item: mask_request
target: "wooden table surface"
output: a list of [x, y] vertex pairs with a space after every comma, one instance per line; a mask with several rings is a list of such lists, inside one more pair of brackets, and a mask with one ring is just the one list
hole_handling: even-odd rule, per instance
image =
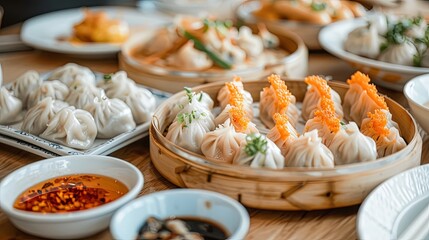
[[[251, 218], [249, 231], [247, 239], [353, 239], [357, 238], [355, 225], [356, 217], [359, 206], [353, 206], [344, 208], [319, 211], [270, 211], [254, 209], [248, 209]], [[89, 67], [95, 71], [110, 73], [118, 70], [117, 59], [80, 59], [58, 54], [45, 52], [37, 50], [30, 51], [9, 53], [0, 53], [0, 63], [3, 69], [4, 83], [14, 81], [16, 77], [28, 70], [33, 69], [37, 71], [47, 71], [70, 62], [74, 62]], [[143, 172], [145, 179], [145, 184], [140, 196], [162, 190], [176, 187], [170, 183], [157, 172], [150, 160], [148, 136], [146, 137], [111, 154], [111, 155], [125, 160], [135, 165]], [[349, 65], [325, 52], [311, 52], [309, 59], [309, 69], [308, 74], [316, 74], [330, 76], [337, 80], [345, 81], [354, 71]], [[0, 143], [0, 180], [16, 169], [28, 164], [43, 159], [41, 157]], [[37, 239], [32, 236], [18, 230], [13, 226], [4, 213], [0, 211], [0, 239]], [[402, 93], [379, 88], [380, 92], [389, 96], [407, 107], [406, 101]], [[429, 140], [425, 135], [423, 145], [422, 164], [429, 163]], [[106, 230], [87, 239], [111, 239], [110, 231]]]

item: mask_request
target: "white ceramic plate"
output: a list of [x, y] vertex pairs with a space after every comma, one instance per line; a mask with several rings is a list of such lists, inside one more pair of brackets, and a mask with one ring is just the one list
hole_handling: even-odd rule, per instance
[[[364, 201], [359, 210], [357, 218], [357, 230], [359, 239], [397, 239], [398, 237], [418, 215], [429, 203], [429, 165], [427, 164], [412, 169], [404, 172], [388, 180], [377, 187]], [[427, 235], [425, 239], [429, 239]]]
[[[12, 146], [19, 148], [44, 157], [54, 157], [60, 155], [107, 155], [131, 143], [148, 135], [149, 125], [150, 127], [150, 121], [149, 121], [136, 126], [136, 128], [128, 132], [123, 133], [109, 139], [96, 139], [91, 147], [86, 150], [80, 150], [72, 148], [46, 140], [37, 136], [28, 133], [21, 130], [22, 121], [11, 125], [0, 125], [0, 142]], [[157, 90], [148, 88], [156, 98], [157, 106], [168, 98], [171, 94]], [[100, 80], [102, 75], [96, 74], [97, 80]], [[40, 76], [45, 79], [49, 75], [47, 74]], [[137, 84], [138, 86], [143, 87], [145, 86]]]
[[352, 53], [345, 51], [343, 47], [349, 33], [356, 28], [367, 24], [367, 20], [363, 18], [359, 18], [332, 23], [322, 29], [319, 34], [319, 41], [323, 48], [330, 53], [346, 61], [356, 68], [370, 75], [375, 83], [387, 88], [401, 91], [405, 83], [412, 78], [423, 73], [429, 73], [429, 68], [406, 66], [384, 62], [356, 55]]
[[[31, 18], [24, 23], [21, 33], [21, 38], [23, 42], [33, 47], [44, 50], [60, 53], [79, 55], [102, 55], [113, 54], [120, 51], [121, 44], [97, 43], [90, 43], [79, 45], [73, 45], [67, 42], [58, 40], [58, 37], [64, 37], [71, 36], [73, 25], [79, 22], [83, 19], [83, 8], [77, 8], [49, 13]], [[111, 17], [122, 19], [128, 23], [131, 32], [135, 32], [141, 29], [153, 28], [167, 23], [169, 18], [161, 15], [155, 11], [150, 11], [142, 12], [136, 9], [123, 7], [97, 7], [88, 9], [93, 10], [104, 11]]]

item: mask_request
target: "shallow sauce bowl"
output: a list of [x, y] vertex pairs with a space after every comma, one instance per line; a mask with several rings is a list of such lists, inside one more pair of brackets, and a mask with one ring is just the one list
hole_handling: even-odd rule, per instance
[[[143, 187], [144, 180], [142, 174], [136, 167], [129, 163], [116, 158], [104, 156], [82, 156], [65, 156], [39, 161], [25, 166], [11, 173], [2, 180], [0, 186], [0, 206], [2, 210], [9, 218], [12, 223], [19, 229], [30, 234], [41, 237], [60, 239], [80, 238], [92, 235], [108, 227], [111, 217], [115, 210], [136, 197]], [[27, 189], [40, 182], [57, 177], [72, 174], [93, 174], [102, 175], [116, 179], [125, 184], [129, 190], [125, 195], [109, 203], [91, 209], [59, 214], [51, 213], [40, 213], [18, 210], [13, 207], [15, 200]]]
[[247, 233], [249, 226], [249, 216], [245, 208], [235, 200], [219, 193], [204, 190], [192, 189], [175, 189], [153, 193], [135, 200], [126, 205], [116, 212], [111, 221], [110, 230], [114, 239], [135, 239], [140, 229], [143, 225], [148, 217], [152, 216], [161, 219], [165, 219], [173, 216], [180, 217], [193, 217], [205, 219], [220, 224], [230, 234], [228, 239], [243, 240]]
[[[428, 119], [429, 115], [429, 74], [425, 74], [419, 76], [412, 79], [405, 85], [404, 90], [404, 94], [407, 99], [413, 115], [416, 119], [422, 128], [429, 134], [429, 123]], [[423, 105], [426, 104], [426, 106]]]

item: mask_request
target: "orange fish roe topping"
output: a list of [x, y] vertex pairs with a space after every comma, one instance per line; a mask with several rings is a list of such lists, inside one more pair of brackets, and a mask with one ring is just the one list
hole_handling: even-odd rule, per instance
[[229, 111], [231, 121], [237, 132], [244, 132], [248, 127], [248, 125], [250, 121], [246, 114], [245, 110], [242, 108], [234, 106], [232, 106], [232, 107]]
[[233, 81], [234, 82], [241, 83], [242, 81], [241, 82], [241, 77], [237, 76], [234, 76]]
[[366, 75], [358, 71], [356, 73], [352, 75], [350, 79], [346, 81], [349, 84], [358, 84], [363, 90], [367, 91], [368, 96], [382, 109], [388, 110], [387, 104], [386, 103], [384, 97], [379, 95], [375, 85], [368, 83], [370, 82], [370, 78]]
[[273, 74], [267, 78], [273, 88], [275, 92], [277, 98], [277, 102], [275, 103], [278, 110], [288, 109], [287, 108], [291, 101], [292, 94], [289, 91], [284, 81], [282, 81], [278, 75], [274, 74]]
[[320, 100], [320, 109], [315, 111], [314, 115], [314, 119], [315, 118], [322, 120], [320, 121], [329, 127], [330, 131], [335, 133], [339, 131], [340, 127], [340, 120], [335, 114], [334, 102], [331, 98], [323, 97]]
[[237, 85], [232, 82], [226, 82], [225, 84], [227, 87], [229, 92], [230, 92], [229, 103], [232, 107], [233, 106], [239, 107], [244, 105], [244, 97]]
[[276, 125], [275, 125], [277, 129], [280, 134], [282, 140], [286, 140], [290, 135], [290, 132], [288, 128], [287, 129], [288, 118], [286, 115], [286, 114], [275, 113], [273, 116]]
[[366, 128], [367, 129], [374, 133], [373, 138], [377, 138], [380, 136], [388, 136], [390, 133], [390, 131], [387, 127], [387, 123], [388, 123], [386, 115], [384, 114], [382, 110], [378, 109], [373, 112], [375, 113], [368, 113], [368, 117], [370, 118], [370, 121], [366, 122], [366, 124], [362, 126], [362, 129]]
[[329, 86], [328, 85], [326, 80], [319, 76], [318, 76], [312, 75], [314, 76], [309, 76], [305, 78], [305, 82], [315, 88], [319, 93], [321, 97], [325, 96], [326, 97], [331, 98], [331, 91]]

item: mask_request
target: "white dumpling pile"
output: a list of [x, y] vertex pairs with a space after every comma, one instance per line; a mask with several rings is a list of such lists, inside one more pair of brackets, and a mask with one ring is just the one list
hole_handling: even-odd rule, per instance
[[12, 83], [12, 87], [11, 87], [15, 97], [19, 98], [22, 102], [25, 109], [28, 103], [27, 102], [30, 93], [39, 87], [42, 83], [42, 81], [39, 75], [39, 73], [33, 70], [30, 70], [23, 74], [19, 77]]
[[44, 81], [38, 88], [34, 90], [29, 94], [27, 104], [27, 108], [30, 108], [34, 106], [40, 101], [47, 97], [51, 97], [51, 98], [56, 100], [65, 101], [69, 93], [69, 89], [66, 85], [61, 82], [57, 80], [54, 80], [50, 81]]
[[73, 82], [78, 81], [82, 83], [85, 83], [93, 85], [95, 84], [95, 76], [94, 74], [89, 68], [78, 65], [74, 63], [69, 63], [65, 65], [56, 69], [52, 72], [48, 78], [48, 80], [58, 80], [68, 86]]
[[5, 87], [1, 87], [0, 90], [0, 124], [8, 124], [16, 122], [19, 122], [23, 117], [22, 111], [23, 107], [22, 101], [14, 96], [12, 92], [8, 91]]
[[68, 95], [66, 99], [65, 100], [67, 103], [80, 109], [86, 109], [89, 104], [93, 103], [96, 96], [101, 94], [104, 95], [104, 90], [98, 88], [97, 89], [95, 85], [79, 82], [81, 81], [72, 81], [69, 88], [70, 90]]

